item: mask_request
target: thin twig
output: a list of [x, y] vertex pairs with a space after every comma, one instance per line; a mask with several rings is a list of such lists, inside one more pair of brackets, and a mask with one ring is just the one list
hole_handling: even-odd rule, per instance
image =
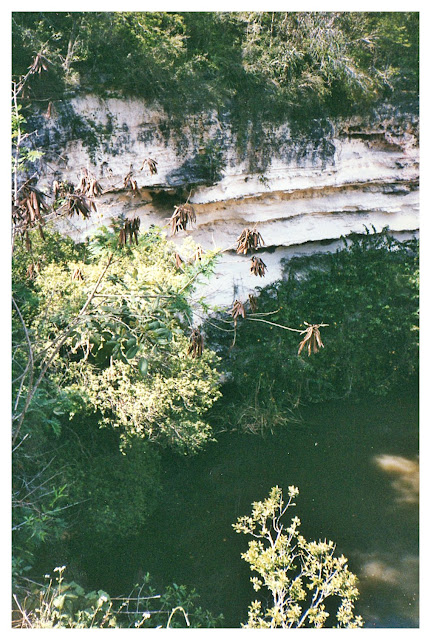
[[245, 316], [247, 320], [263, 322], [283, 329], [296, 332], [303, 333], [303, 330], [301, 330], [289, 327], [275, 323], [259, 318], [252, 318], [248, 316]]

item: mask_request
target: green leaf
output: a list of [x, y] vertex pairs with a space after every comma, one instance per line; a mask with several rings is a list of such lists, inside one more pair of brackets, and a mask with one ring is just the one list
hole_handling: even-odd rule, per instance
[[126, 354], [125, 354], [127, 359], [131, 359], [135, 357], [139, 349], [139, 345], [134, 345], [127, 350]]
[[160, 322], [158, 321], [153, 321], [149, 323], [148, 324], [148, 329], [152, 331], [153, 331], [159, 328], [160, 326]]
[[139, 361], [138, 363], [138, 367], [142, 377], [144, 377], [147, 375], [148, 371], [148, 361], [146, 358], [142, 357]]

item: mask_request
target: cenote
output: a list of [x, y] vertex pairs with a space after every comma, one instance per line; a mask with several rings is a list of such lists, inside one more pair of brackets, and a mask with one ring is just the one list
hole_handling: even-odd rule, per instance
[[247, 619], [247, 607], [257, 597], [251, 586], [249, 566], [239, 556], [246, 550], [248, 537], [234, 533], [232, 526], [238, 516], [250, 513], [252, 502], [266, 498], [271, 487], [277, 485], [284, 489], [293, 484], [301, 490], [291, 514], [300, 516], [302, 533], [308, 539], [332, 539], [337, 543], [337, 555], [343, 554], [349, 559], [349, 568], [359, 576], [360, 597], [354, 610], [363, 617], [367, 628], [418, 627], [418, 389], [414, 386], [401, 395], [367, 399], [358, 402], [342, 401], [323, 403], [301, 409], [299, 420], [264, 436], [224, 433], [202, 453], [189, 459], [164, 453], [163, 495], [158, 508], [139, 537], [117, 541], [115, 548], [101, 547], [86, 539], [81, 558], [82, 567], [94, 586], [112, 594], [127, 595], [145, 572], [149, 572], [156, 587], [161, 589], [172, 582], [195, 588], [200, 595], [200, 604], [214, 613], [224, 613], [224, 627], [236, 628]]

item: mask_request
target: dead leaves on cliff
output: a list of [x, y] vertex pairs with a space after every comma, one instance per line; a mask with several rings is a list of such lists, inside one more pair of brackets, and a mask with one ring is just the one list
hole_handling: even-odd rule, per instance
[[123, 180], [123, 186], [125, 189], [130, 188], [133, 192], [137, 192], [138, 191], [138, 187], [137, 182], [133, 177], [133, 171], [129, 171], [126, 175]]
[[76, 193], [70, 193], [72, 194], [67, 194], [65, 203], [66, 207], [66, 213], [70, 216], [75, 214], [80, 215], [84, 219], [89, 219], [92, 210], [97, 211], [97, 208], [93, 199], [86, 198], [84, 194]]
[[237, 240], [237, 246], [236, 253], [246, 255], [249, 250], [255, 250], [259, 249], [259, 247], [264, 245], [263, 239], [260, 233], [254, 228], [253, 229], [245, 228], [241, 233]]
[[196, 222], [196, 215], [194, 209], [190, 204], [186, 203], [187, 204], [178, 205], [175, 207], [174, 212], [170, 218], [171, 228], [171, 233], [174, 235], [180, 231], [185, 230], [188, 224]]
[[149, 170], [151, 175], [154, 175], [158, 173], [157, 166], [157, 161], [151, 158], [145, 158], [140, 169], [141, 171], [143, 170], [145, 166], [147, 166]]
[[90, 175], [86, 169], [83, 168], [76, 191], [80, 194], [92, 197], [95, 197], [101, 195], [103, 191], [99, 183], [95, 177]]
[[81, 172], [78, 184], [75, 188], [70, 182], [54, 180], [52, 187], [54, 200], [54, 209], [59, 206], [65, 207], [65, 211], [68, 216], [79, 215], [84, 219], [88, 219], [93, 211], [97, 212], [97, 208], [94, 199], [103, 193], [101, 186], [95, 177], [89, 174], [85, 167]]
[[253, 256], [251, 260], [250, 272], [259, 277], [263, 277], [265, 276], [266, 266], [264, 262], [259, 258], [255, 256]]

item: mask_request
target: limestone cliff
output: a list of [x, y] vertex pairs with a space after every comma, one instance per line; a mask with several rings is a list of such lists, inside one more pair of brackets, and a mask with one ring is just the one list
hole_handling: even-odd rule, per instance
[[[77, 217], [61, 222], [61, 229], [76, 239], [81, 238], [98, 226], [121, 214], [131, 217], [139, 216], [144, 229], [151, 224], [166, 225], [175, 205], [189, 200], [195, 208], [197, 219], [194, 227], [175, 237], [176, 241], [190, 235], [204, 248], [226, 248], [219, 262], [216, 275], [207, 292], [215, 303], [230, 304], [234, 296], [243, 296], [256, 286], [265, 286], [281, 276], [280, 259], [294, 254], [333, 248], [342, 235], [364, 231], [364, 225], [380, 230], [386, 225], [395, 233], [418, 230], [419, 223], [419, 172], [418, 119], [413, 110], [402, 111], [386, 106], [369, 118], [345, 119], [341, 122], [315, 121], [300, 131], [288, 123], [277, 128], [262, 126], [258, 141], [255, 135], [243, 135], [240, 141], [227, 115], [217, 118], [213, 113], [190, 119], [187, 126], [177, 130], [162, 111], [148, 108], [141, 100], [103, 99], [89, 95], [53, 104], [48, 116], [40, 112], [32, 121], [38, 132], [38, 145], [44, 149], [40, 183], [49, 192], [54, 178], [77, 183], [81, 169], [85, 168], [98, 179], [105, 193], [97, 198], [98, 212], [87, 222]], [[257, 225], [266, 245], [259, 253], [268, 268], [266, 277], [258, 278], [250, 273], [248, 259], [237, 255], [232, 247], [243, 228]], [[123, 178], [131, 169], [138, 186], [136, 193], [123, 188]], [[145, 158], [156, 159], [158, 172], [153, 175], [142, 165]]]

